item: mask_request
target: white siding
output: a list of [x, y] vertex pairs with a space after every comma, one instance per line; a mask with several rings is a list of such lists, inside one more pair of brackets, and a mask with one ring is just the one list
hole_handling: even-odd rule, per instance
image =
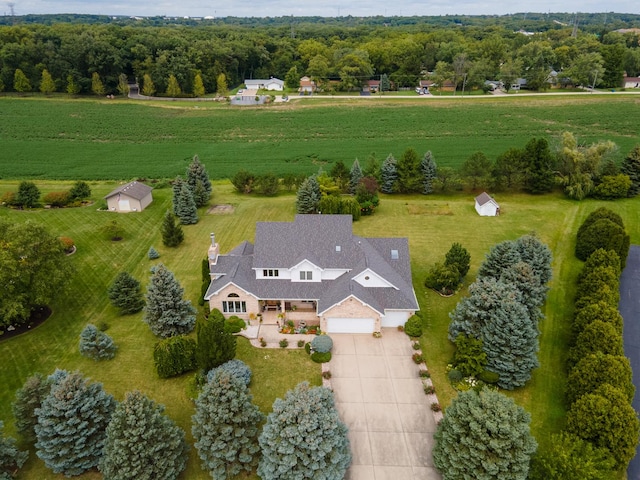
[[353, 278], [356, 282], [365, 287], [374, 287], [385, 288], [392, 287], [394, 286], [371, 270], [365, 270]]
[[404, 325], [408, 319], [412, 314], [412, 312], [405, 311], [401, 311], [385, 310], [385, 315], [381, 319], [381, 327], [396, 327], [400, 325]]

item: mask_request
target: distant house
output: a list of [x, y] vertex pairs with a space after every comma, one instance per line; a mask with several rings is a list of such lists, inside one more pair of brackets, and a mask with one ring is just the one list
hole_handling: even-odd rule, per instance
[[377, 93], [380, 89], [380, 81], [378, 80], [367, 80], [363, 86], [363, 91], [366, 92], [373, 93]]
[[628, 77], [624, 77], [623, 83], [623, 87], [626, 88], [640, 88], [640, 77], [630, 77], [626, 76]]
[[314, 93], [316, 92], [317, 88], [315, 81], [311, 80], [308, 76], [304, 76], [300, 79], [300, 83], [299, 92], [304, 94], [309, 93], [309, 94]]
[[260, 89], [276, 91], [284, 91], [284, 81], [283, 81], [273, 77], [267, 80], [263, 79], [246, 79], [244, 83], [247, 89], [252, 90], [260, 90]]
[[498, 203], [489, 195], [485, 191], [475, 198], [475, 208], [477, 212], [480, 216], [498, 216], [500, 213], [500, 207]]
[[104, 197], [107, 201], [108, 209], [111, 211], [121, 212], [142, 211], [152, 202], [152, 188], [140, 182], [134, 181], [117, 188]]

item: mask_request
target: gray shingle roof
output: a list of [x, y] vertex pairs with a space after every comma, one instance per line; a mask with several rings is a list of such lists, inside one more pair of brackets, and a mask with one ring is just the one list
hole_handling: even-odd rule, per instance
[[[216, 277], [211, 283], [205, 297], [209, 297], [230, 283], [234, 284], [261, 299], [314, 300], [318, 301], [318, 313], [322, 312], [352, 295], [381, 313], [386, 309], [419, 309], [412, 285], [408, 242], [407, 238], [364, 238], [353, 235], [351, 215], [296, 215], [294, 222], [259, 222], [256, 227], [256, 247], [245, 241], [226, 255], [220, 255], [216, 264], [210, 270]], [[336, 279], [319, 282], [293, 282], [288, 279], [256, 279], [255, 269], [272, 268], [291, 268], [306, 259], [321, 268], [339, 268], [350, 270]], [[394, 287], [365, 287], [352, 279], [368, 268], [390, 283]], [[391, 259], [391, 250], [398, 250], [398, 260]], [[340, 252], [336, 251], [336, 245], [340, 246]]]
[[483, 192], [475, 198], [475, 201], [481, 206], [492, 201], [496, 203], [494, 199], [489, 195], [485, 192]]
[[116, 188], [103, 198], [107, 199], [117, 194], [123, 193], [130, 197], [138, 200], [142, 200], [144, 198], [152, 191], [152, 187], [150, 187], [142, 183], [134, 181]]

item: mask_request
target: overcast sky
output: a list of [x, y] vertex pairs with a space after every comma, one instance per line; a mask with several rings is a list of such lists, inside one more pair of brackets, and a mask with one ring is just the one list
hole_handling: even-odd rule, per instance
[[560, 3], [554, 0], [541, 0], [534, 2], [527, 0], [497, 1], [493, 0], [431, 0], [408, 0], [396, 2], [386, 0], [351, 0], [347, 1], [331, 0], [286, 0], [234, 1], [204, 0], [0, 0], [2, 7], [0, 13], [10, 14], [9, 4], [13, 2], [15, 15], [63, 13], [75, 13], [138, 16], [187, 16], [202, 17], [206, 16], [273, 17], [293, 15], [298, 16], [357, 16], [396, 15], [400, 16], [462, 14], [472, 15], [483, 14], [505, 14], [530, 11], [541, 12], [585, 12], [596, 13], [606, 11], [620, 13], [640, 13], [640, 2], [636, 0], [611, 0], [606, 2], [591, 0], [567, 0]]

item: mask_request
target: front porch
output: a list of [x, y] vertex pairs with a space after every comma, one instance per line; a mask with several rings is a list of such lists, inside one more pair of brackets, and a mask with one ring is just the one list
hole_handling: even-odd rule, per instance
[[277, 325], [280, 327], [289, 322], [293, 322], [295, 330], [296, 329], [306, 326], [321, 324], [316, 312], [316, 301], [296, 301], [274, 300], [265, 300], [260, 302], [260, 307], [261, 311], [258, 317], [262, 319], [262, 325]]

